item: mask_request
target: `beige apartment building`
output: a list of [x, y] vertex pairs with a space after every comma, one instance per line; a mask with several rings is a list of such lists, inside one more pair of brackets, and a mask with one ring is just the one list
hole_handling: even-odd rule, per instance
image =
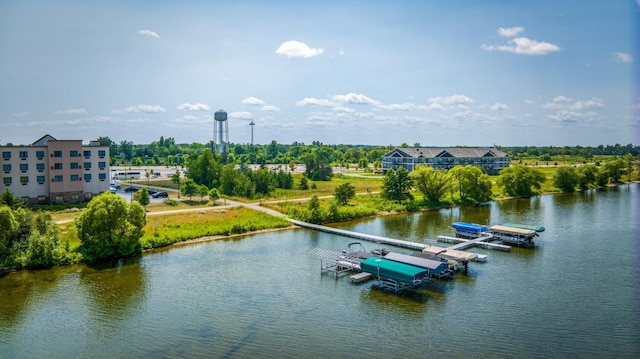
[[0, 146], [0, 162], [2, 166], [1, 172], [0, 193], [9, 189], [15, 197], [19, 197], [30, 204], [76, 203], [86, 201], [101, 193], [109, 190], [109, 146], [100, 146], [99, 141], [92, 141], [87, 145], [82, 144], [82, 140], [58, 140], [49, 135], [45, 135], [30, 145], [10, 146]]

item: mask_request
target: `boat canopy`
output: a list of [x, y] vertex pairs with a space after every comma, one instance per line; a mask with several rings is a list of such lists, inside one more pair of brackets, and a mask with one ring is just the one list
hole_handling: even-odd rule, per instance
[[428, 275], [428, 270], [414, 266], [385, 259], [372, 257], [362, 260], [360, 264], [362, 271], [370, 273], [375, 276], [379, 275], [381, 278], [393, 280], [397, 282], [409, 285], [414, 285], [416, 280], [421, 280]]
[[384, 258], [396, 262], [403, 263], [426, 269], [430, 275], [438, 275], [447, 270], [448, 268], [448, 263], [431, 259], [423, 258], [415, 256], [398, 253], [391, 252], [384, 256]]
[[462, 230], [472, 232], [486, 232], [488, 231], [488, 227], [486, 226], [472, 223], [462, 222], [455, 222], [450, 226], [457, 230]]
[[526, 229], [533, 230], [537, 232], [541, 232], [545, 230], [546, 229], [542, 226], [530, 225], [514, 223], [506, 223], [502, 226], [510, 227]]

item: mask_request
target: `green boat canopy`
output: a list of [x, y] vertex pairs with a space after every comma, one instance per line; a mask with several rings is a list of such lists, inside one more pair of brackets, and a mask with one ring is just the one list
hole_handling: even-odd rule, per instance
[[404, 284], [413, 285], [416, 280], [421, 280], [428, 275], [428, 270], [414, 266], [406, 264], [375, 257], [371, 257], [361, 261], [360, 265], [363, 272], [368, 272], [375, 276], [379, 276], [384, 279], [390, 279]]

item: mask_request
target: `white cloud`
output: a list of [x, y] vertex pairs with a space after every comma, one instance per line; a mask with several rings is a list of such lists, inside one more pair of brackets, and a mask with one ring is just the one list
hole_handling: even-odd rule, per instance
[[483, 44], [481, 47], [488, 51], [498, 51], [511, 52], [516, 54], [529, 55], [542, 55], [561, 50], [557, 45], [545, 42], [541, 42], [523, 37], [519, 37], [508, 41], [508, 45], [499, 45], [501, 46], [487, 45]]
[[180, 105], [176, 108], [176, 109], [180, 111], [211, 111], [210, 107], [208, 105], [199, 103], [196, 104], [184, 103]]
[[146, 113], [156, 113], [167, 112], [161, 106], [153, 105], [143, 105], [139, 104], [141, 105], [127, 107], [123, 109], [115, 109], [110, 112], [118, 114], [133, 113], [143, 112]]
[[497, 33], [501, 36], [506, 37], [513, 37], [524, 31], [524, 27], [512, 27], [510, 28], [499, 28]]
[[260, 108], [260, 110], [265, 111], [274, 112], [278, 112], [281, 110], [278, 106], [270, 105], [265, 105]]
[[12, 116], [15, 117], [24, 117], [28, 116], [28, 112], [21, 112], [19, 113], [13, 113]]
[[530, 100], [531, 99], [526, 99], [524, 102], [527, 104], [534, 104], [534, 101]]
[[379, 102], [368, 97], [362, 94], [349, 93], [344, 95], [335, 95], [331, 97], [332, 100], [337, 101], [342, 103], [357, 104], [372, 104], [374, 105], [379, 103]]
[[440, 97], [428, 98], [428, 102], [432, 104], [445, 105], [457, 105], [473, 103], [475, 101], [467, 96], [455, 94], [457, 95], [453, 95], [445, 97]]
[[385, 110], [400, 110], [404, 111], [413, 110], [417, 108], [417, 105], [413, 103], [403, 103], [401, 104], [381, 104], [377, 105], [377, 107]]
[[332, 110], [338, 112], [354, 113], [357, 111], [353, 109], [348, 107], [342, 106], [336, 106], [332, 108]]
[[590, 98], [592, 99], [578, 101], [574, 103], [571, 107], [571, 108], [579, 110], [583, 109], [598, 108], [602, 108], [604, 107], [604, 103], [603, 99], [597, 98]]
[[296, 106], [322, 106], [333, 107], [338, 105], [337, 103], [330, 101], [326, 99], [319, 99], [307, 97], [300, 101], [296, 102]]
[[562, 95], [558, 96], [553, 99], [553, 102], [559, 103], [562, 102], [570, 102], [573, 100], [570, 98], [566, 97]]
[[617, 52], [616, 54], [615, 52], [616, 61], [618, 62], [625, 63], [629, 63], [633, 62], [633, 57], [629, 54]]
[[244, 120], [248, 120], [253, 118], [253, 116], [250, 112], [242, 111], [235, 111], [237, 112], [232, 112], [228, 113], [228, 117], [231, 118]]
[[585, 122], [590, 121], [595, 119], [597, 115], [592, 112], [585, 113], [574, 111], [565, 110], [561, 110], [554, 115], [550, 115], [547, 117], [557, 122], [566, 123], [570, 123]]
[[262, 100], [254, 97], [249, 97], [242, 100], [243, 105], [244, 104], [255, 105], [259, 105], [263, 106], [267, 104]]
[[156, 32], [149, 30], [139, 30], [138, 33], [139, 34], [146, 36], [153, 37], [158, 39], [160, 38], [158, 34]]
[[501, 103], [496, 103], [490, 107], [490, 110], [495, 111], [505, 110], [509, 108], [508, 105]]
[[307, 58], [315, 56], [322, 54], [324, 50], [321, 48], [311, 48], [304, 43], [293, 40], [287, 41], [281, 44], [275, 52], [278, 54], [286, 55], [288, 57], [298, 57]]
[[54, 113], [57, 114], [86, 114], [87, 112], [87, 111], [81, 108], [71, 108], [71, 109], [55, 111]]

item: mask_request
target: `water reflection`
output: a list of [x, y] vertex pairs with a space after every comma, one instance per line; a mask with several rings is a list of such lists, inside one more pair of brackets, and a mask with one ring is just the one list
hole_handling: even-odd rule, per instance
[[144, 266], [140, 264], [142, 255], [121, 259], [90, 264], [83, 268], [80, 275], [78, 284], [82, 287], [88, 307], [92, 308], [90, 314], [98, 317], [103, 325], [106, 318], [120, 320], [125, 319], [130, 312], [140, 308], [144, 300], [146, 282]]

